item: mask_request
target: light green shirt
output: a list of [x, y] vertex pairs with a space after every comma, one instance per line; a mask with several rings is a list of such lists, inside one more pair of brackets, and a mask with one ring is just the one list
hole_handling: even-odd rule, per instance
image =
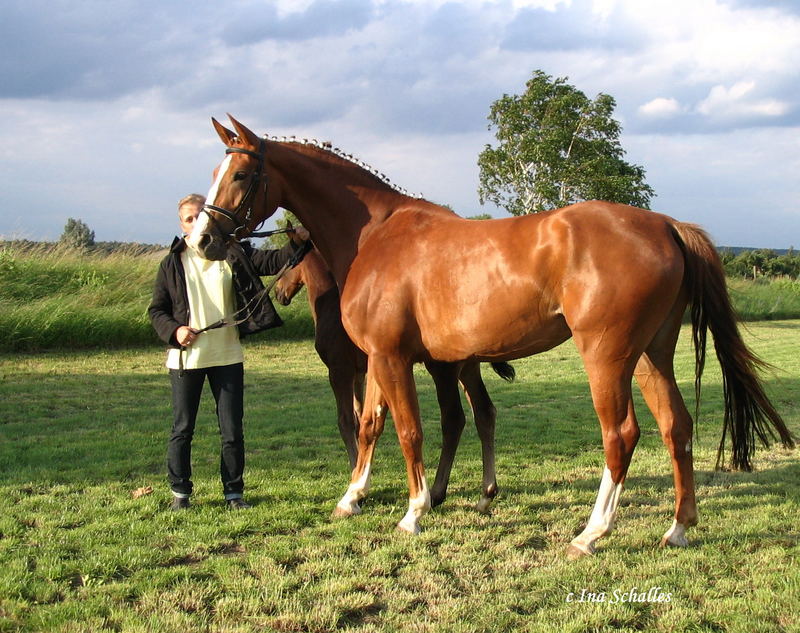
[[[221, 319], [232, 316], [236, 309], [231, 266], [225, 261], [213, 261], [202, 258], [192, 247], [187, 247], [181, 254], [181, 260], [185, 272], [190, 316], [189, 326], [196, 329], [201, 329]], [[201, 333], [192, 345], [188, 346], [183, 352], [183, 368], [188, 369], [195, 369], [233, 364], [243, 362], [243, 353], [237, 327], [223, 327]], [[169, 349], [166, 366], [171, 369], [180, 369], [180, 349]]]

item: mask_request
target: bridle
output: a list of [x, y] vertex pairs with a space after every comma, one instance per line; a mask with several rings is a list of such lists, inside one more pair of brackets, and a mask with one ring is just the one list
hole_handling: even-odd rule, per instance
[[[259, 148], [258, 152], [243, 148], [231, 147], [226, 148], [226, 155], [237, 153], [243, 154], [253, 157], [258, 161], [256, 170], [252, 174], [248, 187], [237, 208], [232, 211], [213, 204], [205, 204], [202, 210], [217, 227], [222, 235], [237, 241], [247, 236], [256, 237], [266, 237], [276, 234], [290, 232], [290, 229], [282, 229], [260, 232], [251, 230], [249, 226], [253, 216], [255, 199], [260, 184], [263, 180], [263, 188], [265, 200], [267, 192], [267, 178], [264, 169], [264, 163], [266, 147], [265, 141], [262, 137], [259, 142]], [[214, 214], [218, 214], [230, 221], [235, 228], [232, 232], [227, 233], [221, 229], [219, 221]], [[244, 212], [244, 220], [239, 219]]]

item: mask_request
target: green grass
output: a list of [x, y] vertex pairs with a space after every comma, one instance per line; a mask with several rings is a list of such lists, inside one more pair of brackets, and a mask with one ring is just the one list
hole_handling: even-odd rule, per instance
[[[378, 447], [372, 490], [361, 517], [331, 522], [329, 514], [347, 486], [348, 474], [325, 373], [309, 341], [283, 342], [268, 338], [248, 345], [246, 381], [247, 497], [256, 507], [247, 513], [225, 512], [218, 477], [218, 437], [210, 396], [205, 394], [194, 445], [195, 505], [188, 513], [170, 513], [164, 463], [170, 415], [168, 382], [160, 349], [0, 354], [0, 631], [212, 631], [217, 632], [286, 631], [797, 631], [800, 627], [800, 467], [796, 453], [775, 448], [757, 453], [754, 473], [714, 472], [713, 465], [721, 427], [720, 377], [717, 365], [709, 361], [695, 453], [701, 523], [690, 531], [691, 548], [661, 551], [656, 545], [672, 520], [672, 472], [654, 423], [637, 397], [642, 436], [630, 472], [614, 534], [600, 541], [597, 556], [572, 563], [564, 558], [565, 546], [585, 523], [595, 499], [603, 461], [599, 432], [581, 365], [572, 344], [517, 363], [518, 382], [506, 385], [488, 371], [484, 375], [498, 410], [497, 451], [500, 492], [490, 517], [474, 512], [480, 485], [479, 445], [474, 428], [467, 428], [455, 465], [448, 500], [423, 520], [423, 534], [415, 538], [393, 531], [407, 507], [405, 468], [390, 424]], [[769, 392], [792, 429], [800, 432], [800, 321], [750, 324], [746, 340], [777, 369], [766, 377]], [[431, 480], [441, 441], [431, 380], [418, 371], [428, 476]], [[685, 331], [675, 365], [691, 409], [693, 359]], [[615, 602], [613, 594], [655, 588], [670, 596], [670, 602]], [[584, 591], [607, 594], [604, 603], [566, 601]], [[134, 500], [130, 492], [147, 485], [156, 491]]]
[[[0, 250], [0, 351], [31, 351], [44, 349], [113, 348], [159, 343], [146, 313], [151, 296], [158, 265], [165, 252], [134, 255], [124, 253], [102, 254], [87, 254], [62, 249], [22, 251], [5, 247]], [[286, 324], [281, 330], [282, 338], [293, 339], [313, 336], [313, 328], [306, 301], [298, 300], [291, 307], [280, 310]]]

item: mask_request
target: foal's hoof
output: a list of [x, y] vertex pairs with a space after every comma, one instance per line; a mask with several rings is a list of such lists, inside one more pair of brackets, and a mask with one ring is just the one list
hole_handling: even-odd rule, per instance
[[595, 551], [589, 551], [579, 547], [571, 543], [567, 548], [566, 553], [566, 557], [570, 560], [578, 560], [578, 559], [593, 555]]
[[487, 515], [491, 514], [491, 504], [493, 499], [490, 497], [482, 496], [476, 505], [476, 509], [479, 513]]

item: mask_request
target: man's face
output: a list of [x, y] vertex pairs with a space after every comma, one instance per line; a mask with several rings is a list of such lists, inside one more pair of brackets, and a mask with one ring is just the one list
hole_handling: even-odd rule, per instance
[[191, 233], [196, 219], [199, 215], [201, 211], [202, 205], [195, 203], [186, 203], [179, 208], [179, 221], [181, 229], [186, 236]]

